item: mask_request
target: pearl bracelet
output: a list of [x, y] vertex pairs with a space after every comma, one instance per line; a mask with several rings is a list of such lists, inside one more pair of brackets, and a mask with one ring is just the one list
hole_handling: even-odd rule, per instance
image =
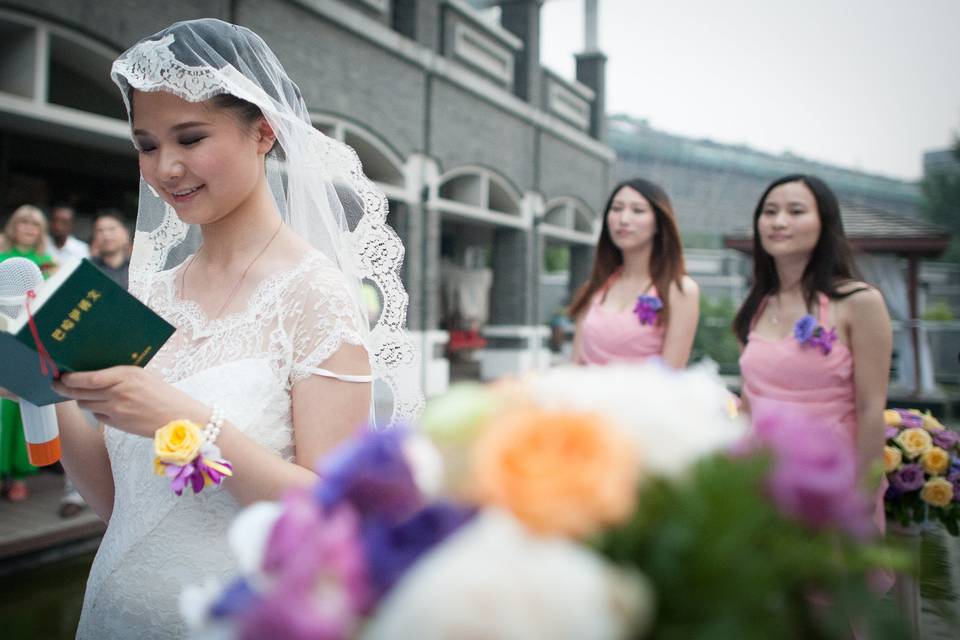
[[208, 422], [203, 429], [202, 434], [204, 441], [212, 445], [219, 435], [224, 422], [224, 417], [222, 409], [218, 404], [214, 403], [212, 407], [211, 415]]

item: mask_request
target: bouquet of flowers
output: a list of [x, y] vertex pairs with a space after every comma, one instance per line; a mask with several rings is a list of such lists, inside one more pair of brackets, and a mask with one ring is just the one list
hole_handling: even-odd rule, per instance
[[[748, 439], [743, 420], [729, 415], [729, 395], [713, 373], [705, 370], [676, 372], [654, 364], [638, 367], [556, 369], [526, 380], [459, 386], [430, 403], [417, 429], [364, 430], [320, 462], [316, 487], [289, 494], [281, 504], [263, 503], [246, 508], [232, 525], [230, 538], [243, 572], [232, 584], [193, 586], [182, 594], [182, 611], [199, 638], [383, 639], [538, 638], [565, 639], [735, 637], [847, 637], [850, 619], [859, 619], [870, 598], [864, 574], [891, 559], [872, 543], [868, 500], [858, 493], [853, 452], [831, 439], [831, 429], [791, 420], [763, 425]], [[833, 603], [819, 609], [814, 594]]]
[[960, 434], [945, 427], [929, 413], [922, 413], [917, 410], [893, 409], [885, 411], [886, 443], [884, 450], [884, 468], [889, 485], [885, 495], [887, 518], [905, 528], [913, 524], [921, 525], [931, 520], [939, 520], [952, 536], [960, 535]]

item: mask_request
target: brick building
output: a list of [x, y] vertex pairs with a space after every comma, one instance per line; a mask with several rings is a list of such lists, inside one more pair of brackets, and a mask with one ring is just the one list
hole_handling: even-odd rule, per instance
[[614, 153], [604, 142], [604, 55], [595, 51], [577, 56], [577, 81], [560, 78], [539, 63], [539, 13], [542, 0], [503, 0], [494, 15], [464, 0], [173, 0], [159, 3], [142, 0], [2, 0], [0, 12], [0, 219], [24, 201], [44, 206], [66, 199], [80, 211], [79, 235], [88, 230], [90, 213], [102, 206], [118, 206], [131, 218], [136, 211], [138, 173], [120, 96], [108, 77], [111, 61], [134, 42], [179, 20], [212, 16], [247, 26], [264, 38], [302, 90], [317, 128], [350, 144], [357, 151], [368, 175], [381, 185], [391, 201], [390, 221], [406, 245], [405, 281], [410, 295], [409, 325], [424, 355], [423, 381], [430, 394], [444, 389], [450, 376], [445, 350], [450, 331], [464, 328], [443, 302], [441, 288], [445, 272], [489, 273], [489, 287], [479, 286], [482, 333], [488, 345], [476, 355], [484, 377], [540, 365], [546, 358], [539, 286], [543, 252], [548, 246], [568, 247], [569, 282], [580, 282], [588, 268], [601, 205], [610, 184]]

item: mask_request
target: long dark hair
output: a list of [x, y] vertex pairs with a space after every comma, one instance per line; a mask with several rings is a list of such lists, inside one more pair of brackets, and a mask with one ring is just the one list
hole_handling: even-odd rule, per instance
[[844, 232], [839, 206], [836, 196], [824, 181], [812, 175], [792, 174], [778, 179], [768, 186], [759, 200], [753, 215], [753, 282], [751, 290], [737, 313], [732, 326], [735, 334], [742, 344], [746, 344], [753, 318], [765, 297], [779, 291], [780, 283], [773, 258], [763, 248], [757, 224], [770, 191], [781, 185], [796, 182], [804, 184], [814, 195], [821, 227], [820, 235], [803, 273], [801, 283], [804, 299], [808, 308], [814, 308], [818, 293], [823, 293], [832, 299], [840, 299], [863, 289], [860, 288], [841, 293], [837, 286], [859, 278], [853, 259], [853, 252]]
[[667, 195], [661, 187], [639, 177], [619, 183], [614, 187], [603, 211], [603, 222], [590, 277], [587, 281], [574, 295], [568, 311], [571, 318], [577, 318], [588, 306], [594, 294], [604, 286], [610, 277], [623, 263], [623, 256], [612, 240], [607, 222], [607, 217], [615, 197], [622, 188], [629, 187], [640, 193], [650, 203], [655, 216], [656, 226], [649, 266], [651, 278], [663, 303], [663, 307], [658, 316], [657, 324], [666, 325], [669, 318], [669, 308], [668, 295], [670, 286], [674, 281], [682, 290], [682, 279], [686, 272], [681, 242], [672, 205]]

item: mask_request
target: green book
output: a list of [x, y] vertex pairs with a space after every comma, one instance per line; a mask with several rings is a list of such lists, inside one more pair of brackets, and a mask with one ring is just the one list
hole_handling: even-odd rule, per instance
[[[174, 327], [117, 284], [86, 258], [64, 266], [52, 277], [41, 285], [30, 305], [31, 313], [39, 339], [61, 372], [92, 371], [119, 365], [145, 366], [175, 331]], [[48, 363], [47, 374], [43, 373], [36, 342], [26, 314], [21, 312], [17, 318], [0, 327], [0, 385], [39, 407], [64, 400], [51, 387], [53, 375]]]

